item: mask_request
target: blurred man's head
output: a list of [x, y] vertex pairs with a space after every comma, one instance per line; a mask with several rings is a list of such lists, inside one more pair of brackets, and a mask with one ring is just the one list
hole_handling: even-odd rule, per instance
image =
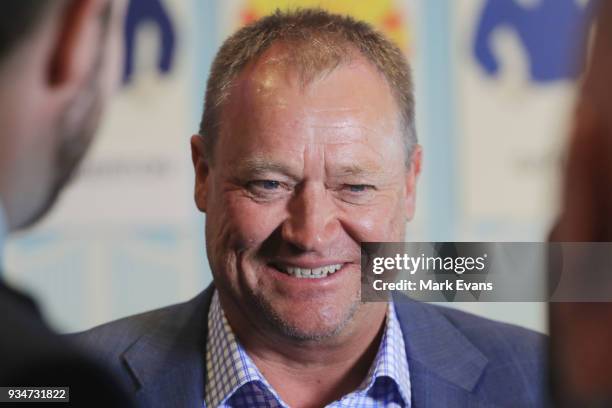
[[[612, 70], [612, 1], [600, 1], [598, 7], [587, 69], [578, 95], [576, 114], [570, 140], [563, 184], [562, 212], [550, 236], [550, 241], [572, 242], [612, 242], [612, 110], [610, 74]], [[594, 407], [612, 406], [612, 355], [609, 348], [612, 343], [612, 304], [594, 301], [592, 302], [550, 303], [550, 323], [552, 350], [552, 376], [554, 381], [556, 402], [561, 407], [585, 406]], [[563, 272], [565, 281], [576, 282], [575, 292], [585, 299], [584, 288], [593, 287], [602, 288], [609, 287], [612, 280], [609, 262], [599, 263], [601, 258], [592, 259], [589, 254], [597, 254], [584, 249], [580, 258], [564, 261], [568, 265], [580, 265], [576, 267], [550, 271], [555, 274]]]
[[69, 179], [86, 150], [99, 121], [101, 111], [119, 72], [118, 68], [124, 0], [3, 0], [0, 4], [0, 131], [0, 198], [11, 230], [25, 227], [35, 222], [51, 207], [61, 189]]
[[378, 318], [387, 305], [360, 303], [360, 241], [403, 241], [406, 222], [414, 215], [416, 179], [420, 170], [421, 151], [415, 140], [413, 95], [409, 67], [398, 49], [364, 23], [319, 11], [301, 11], [292, 13], [277, 13], [239, 31], [224, 43], [213, 63], [200, 134], [191, 138], [196, 177], [195, 197], [198, 208], [207, 214], [206, 225], [207, 252], [221, 301], [233, 326], [247, 327], [299, 341], [318, 341], [353, 335], [369, 325], [377, 330]]

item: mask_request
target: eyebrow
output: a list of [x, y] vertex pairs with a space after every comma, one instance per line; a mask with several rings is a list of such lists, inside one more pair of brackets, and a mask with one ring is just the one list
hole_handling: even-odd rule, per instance
[[277, 173], [283, 174], [293, 179], [298, 180], [299, 176], [288, 166], [282, 163], [274, 162], [264, 158], [258, 157], [253, 157], [241, 161], [237, 166], [238, 174], [254, 174]]
[[[301, 176], [297, 173], [288, 165], [260, 157], [252, 157], [241, 161], [237, 166], [237, 170], [238, 174], [253, 174], [257, 175], [269, 173], [275, 173], [282, 174], [294, 180], [299, 181]], [[374, 170], [365, 168], [357, 164], [347, 164], [334, 169], [333, 172], [333, 177], [354, 177], [373, 176], [380, 175], [381, 169]]]
[[362, 167], [361, 166], [352, 164], [353, 165], [346, 165], [339, 168], [335, 173], [339, 176], [357, 176], [370, 175], [373, 173], [371, 170], [367, 170]]

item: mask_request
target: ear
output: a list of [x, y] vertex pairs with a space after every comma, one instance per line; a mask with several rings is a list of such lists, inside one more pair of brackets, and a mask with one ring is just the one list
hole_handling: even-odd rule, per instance
[[417, 144], [414, 147], [411, 155], [410, 166], [406, 171], [405, 185], [406, 189], [406, 215], [408, 222], [414, 217], [416, 206], [416, 187], [419, 175], [420, 175], [422, 163], [422, 150], [421, 146]]
[[47, 80], [50, 87], [57, 88], [71, 88], [78, 87], [86, 78], [98, 61], [101, 47], [103, 24], [102, 13], [107, 12], [108, 0], [68, 0], [60, 12], [56, 38], [52, 48], [47, 69]]
[[205, 149], [204, 140], [201, 135], [193, 135], [191, 138], [191, 146], [192, 158], [195, 174], [195, 185], [194, 196], [196, 205], [199, 210], [205, 213], [207, 206], [207, 199], [209, 182], [209, 164], [205, 158]]

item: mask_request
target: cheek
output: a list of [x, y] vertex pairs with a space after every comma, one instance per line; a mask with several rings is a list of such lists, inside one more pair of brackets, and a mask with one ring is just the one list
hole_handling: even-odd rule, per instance
[[282, 221], [282, 210], [279, 205], [259, 204], [246, 197], [240, 192], [231, 191], [222, 195], [222, 200], [215, 204], [216, 211], [209, 212], [209, 216], [214, 218], [214, 225], [218, 227], [218, 238], [226, 249], [237, 251], [256, 249], [278, 228]]
[[343, 222], [345, 227], [356, 242], [390, 242], [403, 241], [406, 221], [405, 210], [405, 201], [398, 196], [393, 197], [385, 197], [376, 205], [354, 208], [344, 213]]

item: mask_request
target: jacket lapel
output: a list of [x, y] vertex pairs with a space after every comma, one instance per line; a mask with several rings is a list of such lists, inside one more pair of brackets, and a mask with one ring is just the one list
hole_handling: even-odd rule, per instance
[[483, 373], [488, 361], [486, 357], [455, 327], [433, 306], [410, 300], [403, 296], [395, 298], [396, 311], [404, 336], [410, 371], [412, 398], [412, 408], [460, 406], [486, 406], [489, 405], [478, 400], [473, 391]]
[[139, 386], [136, 397], [140, 405], [150, 407], [201, 407], [204, 400], [204, 380], [206, 375], [205, 358], [205, 349], [208, 311], [214, 289], [212, 285], [191, 301], [169, 308], [153, 329], [136, 341], [123, 355], [124, 361], [132, 372]]

